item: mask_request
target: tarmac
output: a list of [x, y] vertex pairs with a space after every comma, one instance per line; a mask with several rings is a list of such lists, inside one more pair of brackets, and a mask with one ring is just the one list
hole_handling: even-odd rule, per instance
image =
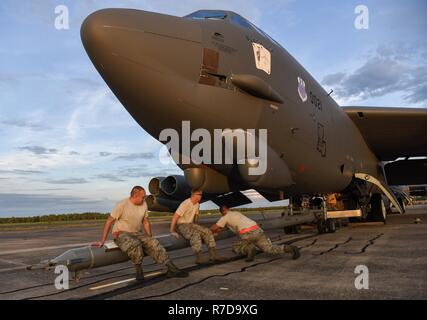
[[[0, 299], [31, 299], [127, 299], [131, 300], [170, 299], [174, 300], [187, 299], [219, 300], [250, 299], [403, 299], [427, 299], [427, 205], [407, 207], [405, 215], [388, 215], [387, 223], [356, 223], [340, 228], [334, 233], [318, 234], [315, 226], [305, 225], [299, 234], [286, 234], [281, 230], [269, 230], [267, 234], [274, 243], [292, 243], [301, 248], [301, 259], [293, 260], [287, 255], [275, 256], [259, 253], [254, 262], [246, 262], [243, 257], [236, 257], [230, 250], [233, 239], [217, 241], [219, 253], [231, 259], [225, 263], [196, 266], [190, 248], [169, 252], [172, 258], [178, 266], [190, 272], [189, 278], [166, 278], [164, 267], [157, 265], [148, 257], [144, 258], [144, 270], [147, 280], [141, 284], [134, 281], [134, 269], [130, 262], [86, 271], [78, 283], [70, 282], [69, 290], [57, 290], [54, 285], [56, 274], [51, 270], [26, 270], [27, 266], [55, 257], [67, 250], [99, 240], [103, 227], [101, 223], [69, 227], [5, 231], [0, 231]], [[152, 223], [153, 234], [167, 233], [170, 221], [157, 220]], [[203, 223], [210, 225], [216, 220], [208, 217]], [[256, 219], [264, 219], [260, 214], [253, 214]], [[415, 224], [415, 218], [420, 218], [423, 223]]]

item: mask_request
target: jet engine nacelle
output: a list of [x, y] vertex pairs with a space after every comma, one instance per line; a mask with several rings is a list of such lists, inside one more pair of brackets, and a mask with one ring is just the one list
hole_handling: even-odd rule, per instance
[[145, 199], [149, 211], [168, 212], [175, 212], [181, 202], [175, 199], [168, 198], [151, 195], [147, 195]]
[[167, 177], [160, 182], [160, 189], [168, 196], [181, 201], [191, 196], [191, 188], [186, 181], [185, 177], [182, 175], [172, 175]]
[[208, 193], [216, 193], [223, 194], [232, 191], [229, 182], [228, 177], [218, 172], [213, 170], [208, 167], [197, 167], [193, 168], [188, 168], [184, 170], [185, 178], [187, 182], [191, 188], [195, 188], [203, 190], [203, 192]]
[[166, 178], [164, 177], [156, 177], [151, 179], [148, 185], [148, 189], [150, 193], [151, 194], [155, 196], [163, 196], [165, 195], [160, 186], [161, 182]]

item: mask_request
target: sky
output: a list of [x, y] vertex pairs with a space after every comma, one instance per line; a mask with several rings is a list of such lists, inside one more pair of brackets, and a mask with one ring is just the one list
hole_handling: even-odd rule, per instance
[[[334, 90], [333, 97], [340, 105], [413, 107], [427, 107], [427, 2], [423, 0], [398, 1], [394, 0], [357, 1], [295, 0], [183, 0], [179, 1], [147, 0], [85, 0], [62, 1], [50, 0], [1, 0], [0, 8], [0, 217], [76, 212], [109, 212], [115, 203], [126, 196], [133, 185], [147, 186], [150, 179], [155, 176], [182, 173], [178, 166], [161, 164], [158, 155], [162, 145], [140, 128], [115, 97], [96, 71], [86, 54], [80, 40], [80, 26], [85, 17], [96, 10], [109, 7], [133, 8], [180, 16], [202, 9], [223, 9], [237, 12], [265, 31], [295, 57], [324, 87], [326, 91]], [[55, 29], [55, 7], [65, 5], [69, 12], [69, 30]], [[365, 5], [369, 11], [369, 29], [355, 29], [355, 7]], [[265, 201], [254, 195], [255, 205], [267, 205]], [[212, 207], [208, 203], [201, 208]]]

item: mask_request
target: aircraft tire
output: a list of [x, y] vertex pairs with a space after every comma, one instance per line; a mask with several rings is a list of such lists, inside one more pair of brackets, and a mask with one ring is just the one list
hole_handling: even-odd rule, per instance
[[371, 196], [370, 202], [371, 206], [371, 210], [368, 216], [368, 219], [372, 221], [379, 221], [384, 223], [385, 225], [386, 221], [386, 210], [383, 199], [381, 194], [376, 193]]
[[327, 232], [330, 233], [335, 233], [336, 231], [336, 224], [334, 220], [332, 219], [328, 219], [326, 220], [326, 224]]
[[327, 229], [325, 221], [322, 219], [317, 222], [317, 229], [319, 234], [323, 234], [327, 232]]

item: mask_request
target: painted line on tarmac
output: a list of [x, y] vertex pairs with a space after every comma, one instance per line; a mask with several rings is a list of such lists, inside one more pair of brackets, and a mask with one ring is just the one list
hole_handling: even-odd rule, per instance
[[21, 253], [34, 252], [39, 251], [43, 251], [57, 249], [66, 248], [70, 248], [84, 246], [90, 245], [90, 243], [79, 243], [75, 244], [71, 244], [55, 246], [41, 247], [22, 249], [15, 250], [9, 251], [2, 251], [0, 252], [0, 256], [3, 255], [7, 255]]
[[28, 265], [17, 261], [2, 259], [0, 259], [0, 262], [10, 264], [21, 266], [28, 266]]
[[[135, 278], [131, 278], [127, 279], [119, 281], [98, 286], [89, 288], [89, 290], [97, 290], [113, 286], [125, 283], [130, 282], [135, 280]], [[163, 272], [160, 271], [156, 272], [149, 273], [143, 277], [147, 278], [150, 278], [163, 274]]]
[[0, 273], [10, 272], [8, 271], [26, 270], [29, 265], [25, 265], [27, 266], [20, 266], [9, 268], [2, 269], [1, 268]]
[[0, 269], [0, 273], [4, 273], [5, 272], [18, 270], [25, 269], [28, 267], [28, 264], [25, 264], [17, 261], [2, 259], [0, 259], [0, 262], [14, 265], [16, 266], [12, 267], [11, 267]]

